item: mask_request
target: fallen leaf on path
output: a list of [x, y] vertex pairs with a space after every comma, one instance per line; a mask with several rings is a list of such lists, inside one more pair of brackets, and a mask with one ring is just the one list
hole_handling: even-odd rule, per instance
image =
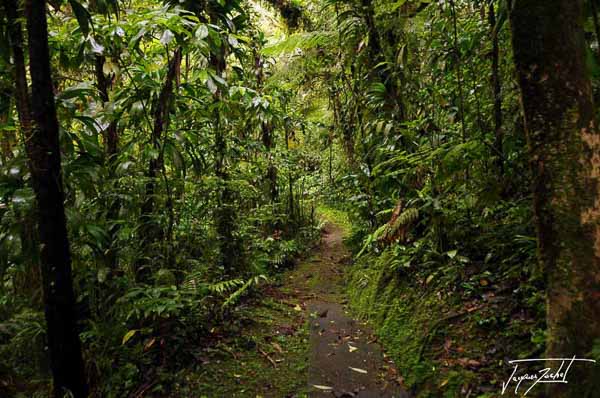
[[153, 338], [147, 342], [144, 347], [144, 351], [146, 351], [150, 349], [154, 344], [156, 342], [156, 338]]
[[459, 358], [457, 361], [460, 366], [465, 367], [469, 367], [467, 366], [473, 367], [477, 367], [481, 366], [481, 362], [478, 361], [473, 359], [463, 358]]
[[358, 347], [353, 346], [349, 344], [348, 343], [349, 351], [349, 352], [353, 352], [359, 349], [358, 348]]
[[348, 368], [354, 371], [362, 374], [366, 374], [368, 373], [367, 370], [362, 369], [358, 368], [350, 367]]
[[452, 344], [452, 343], [451, 339], [447, 337], [445, 340], [444, 345], [444, 350], [448, 353]]
[[401, 387], [405, 388], [404, 382], [404, 378], [402, 376], [398, 376], [396, 379], [396, 381]]
[[333, 388], [329, 386], [319, 385], [315, 385], [313, 384], [312, 386], [320, 390], [329, 391], [333, 390]]

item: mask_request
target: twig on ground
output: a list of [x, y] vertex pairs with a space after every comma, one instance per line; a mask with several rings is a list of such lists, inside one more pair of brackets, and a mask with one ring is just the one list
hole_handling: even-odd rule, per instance
[[277, 366], [275, 362], [266, 352], [261, 349], [257, 347], [258, 352], [270, 362], [274, 368], [277, 368]]

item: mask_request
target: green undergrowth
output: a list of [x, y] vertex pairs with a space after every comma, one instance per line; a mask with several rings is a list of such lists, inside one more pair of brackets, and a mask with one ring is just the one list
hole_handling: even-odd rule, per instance
[[278, 293], [269, 296], [271, 291], [267, 289], [265, 298], [242, 309], [237, 325], [226, 325], [223, 330], [214, 330], [216, 343], [198, 352], [196, 365], [176, 377], [182, 381], [176, 385], [170, 397], [282, 397], [294, 394], [301, 397], [307, 384], [308, 344], [308, 325], [301, 312], [295, 310], [293, 304], [289, 302]]
[[[389, 249], [381, 253], [364, 256], [354, 264], [348, 275], [348, 291], [351, 309], [360, 317], [368, 321], [375, 331], [386, 351], [397, 365], [406, 387], [418, 397], [495, 397], [499, 395], [502, 383], [510, 374], [510, 368], [504, 359], [528, 358], [543, 351], [543, 333], [536, 309], [540, 307], [540, 298], [520, 285], [511, 272], [492, 280], [486, 272], [465, 270], [463, 265], [450, 262], [435, 271], [425, 266], [410, 273], [393, 269], [393, 252]], [[535, 397], [535, 390], [529, 394]]]

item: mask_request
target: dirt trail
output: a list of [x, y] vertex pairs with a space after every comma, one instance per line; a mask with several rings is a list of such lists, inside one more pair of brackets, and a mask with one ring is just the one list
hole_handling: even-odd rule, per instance
[[297, 270], [289, 277], [290, 286], [294, 286], [295, 293], [304, 298], [310, 324], [310, 346], [308, 383], [309, 397], [315, 397], [374, 398], [409, 397], [397, 384], [398, 376], [392, 362], [385, 358], [375, 338], [365, 325], [349, 317], [345, 310], [345, 301], [343, 293], [343, 268], [350, 261], [349, 254], [342, 242], [343, 230], [334, 224], [327, 224], [320, 245], [314, 256], [299, 266]]

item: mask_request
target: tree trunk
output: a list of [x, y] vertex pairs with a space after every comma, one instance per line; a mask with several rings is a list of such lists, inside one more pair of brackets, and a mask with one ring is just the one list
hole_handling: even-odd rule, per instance
[[27, 84], [25, 59], [24, 54], [24, 45], [22, 29], [19, 19], [20, 17], [16, 0], [5, 0], [4, 4], [9, 22], [9, 32], [14, 65], [15, 83], [16, 90], [15, 91], [16, 105], [20, 127], [24, 142], [26, 142], [25, 138], [31, 136], [32, 127], [31, 108]]
[[[217, 207], [215, 211], [215, 224], [219, 247], [219, 262], [225, 274], [231, 276], [239, 274], [242, 255], [240, 242], [234, 235], [237, 217], [234, 205], [235, 197], [234, 192], [229, 185], [230, 178], [226, 162], [228, 150], [228, 145], [225, 126], [221, 117], [219, 102], [221, 101], [222, 93], [219, 87], [213, 95], [214, 107], [213, 111], [215, 140], [215, 174], [221, 184], [217, 196]], [[210, 65], [219, 77], [223, 77], [226, 68], [227, 50], [226, 44], [222, 43], [219, 49], [210, 55]], [[209, 11], [211, 23], [216, 25], [221, 23], [213, 10]]]
[[32, 87], [31, 105], [33, 118], [35, 124], [30, 137], [26, 138], [33, 186], [36, 196], [39, 214], [38, 226], [41, 246], [41, 261], [48, 344], [54, 384], [53, 388], [55, 397], [63, 397], [68, 390], [77, 398], [87, 396], [87, 390], [81, 349], [75, 317], [75, 298], [72, 282], [70, 251], [65, 218], [59, 139], [59, 127], [55, 109], [53, 85], [51, 76], [45, 0], [32, 0], [28, 5], [27, 23]]
[[[2, 137], [0, 139], [0, 159], [4, 165], [10, 158], [11, 160], [14, 156], [12, 147], [15, 140], [15, 136], [13, 131], [6, 130], [2, 133]], [[11, 105], [9, 105], [6, 113], [0, 115], [0, 125], [5, 125], [8, 123], [11, 112]]]
[[154, 124], [151, 139], [153, 148], [160, 154], [157, 157], [150, 160], [147, 175], [149, 181], [146, 187], [146, 200], [143, 206], [142, 214], [149, 217], [153, 211], [154, 203], [155, 179], [160, 169], [163, 158], [161, 148], [161, 141], [163, 133], [167, 125], [169, 117], [169, 109], [173, 93], [174, 82], [179, 71], [182, 57], [181, 49], [178, 49], [174, 52], [173, 57], [169, 63], [168, 69], [164, 84], [154, 108]]
[[[548, 328], [547, 357], [573, 357], [584, 358], [590, 355], [594, 341], [600, 336], [600, 301], [598, 295], [600, 284], [600, 204], [599, 196], [600, 160], [600, 139], [594, 118], [591, 84], [585, 61], [585, 45], [583, 27], [583, 0], [516, 0], [510, 17], [512, 30], [514, 55], [519, 79], [533, 182], [534, 212], [541, 270], [545, 276], [547, 291], [547, 324]], [[547, 384], [549, 397], [590, 397], [596, 383], [600, 382], [599, 367], [583, 363], [575, 363], [569, 371], [569, 384]]]
[[598, 11], [596, 1], [598, 0], [590, 0], [591, 11], [593, 20], [596, 38], [597, 44], [598, 46], [596, 50], [598, 58], [600, 59], [600, 23], [598, 17]]
[[502, 111], [502, 99], [499, 62], [499, 44], [498, 33], [495, 29], [496, 25], [496, 16], [493, 2], [491, 2], [489, 6], [489, 21], [492, 40], [492, 75], [491, 80], [493, 92], [494, 108], [494, 124], [495, 140], [494, 144], [496, 161], [496, 166], [501, 177], [504, 173], [504, 165], [503, 160], [504, 156], [503, 151]]
[[262, 127], [262, 142], [265, 147], [267, 160], [268, 164], [267, 168], [266, 179], [268, 186], [269, 196], [272, 203], [277, 202], [278, 198], [277, 173], [277, 169], [274, 163], [272, 151], [275, 145], [274, 146], [273, 128], [271, 124], [267, 122], [263, 122]]
[[[8, 28], [13, 60], [13, 70], [15, 81], [15, 93], [16, 105], [22, 139], [25, 144], [25, 149], [29, 155], [30, 147], [26, 144], [31, 136], [33, 122], [32, 121], [30, 100], [27, 83], [23, 36], [20, 20], [22, 16], [15, 0], [5, 0], [3, 5], [8, 19]], [[24, 259], [26, 271], [21, 278], [15, 279], [15, 285], [19, 292], [30, 297], [33, 303], [37, 304], [41, 302], [39, 295], [41, 284], [40, 279], [38, 246], [39, 242], [36, 230], [35, 213], [27, 211], [23, 212], [19, 211], [15, 214], [19, 219], [21, 235], [21, 251]]]
[[[152, 146], [158, 154], [157, 157], [150, 159], [146, 176], [148, 180], [146, 185], [145, 200], [142, 206], [141, 213], [141, 220], [143, 224], [141, 236], [146, 245], [158, 239], [161, 235], [159, 226], [152, 220], [155, 202], [154, 197], [155, 193], [156, 179], [163, 165], [164, 157], [161, 142], [163, 134], [167, 127], [169, 120], [170, 107], [173, 95], [173, 88], [180, 72], [180, 68], [182, 59], [182, 52], [181, 48], [177, 48], [174, 53], [172, 58], [169, 63], [167, 74], [164, 83], [153, 111], [154, 121], [151, 139]], [[150, 276], [150, 270], [148, 264], [139, 263], [137, 267], [139, 281], [148, 281]]]
[[[362, 13], [368, 36], [368, 45], [367, 49], [368, 53], [367, 66], [377, 77], [385, 87], [386, 91], [386, 98], [384, 110], [396, 121], [400, 123], [404, 121], [404, 109], [401, 98], [401, 88], [395, 78], [390, 72], [390, 65], [394, 64], [396, 60], [387, 59], [386, 54], [382, 45], [382, 36], [377, 29], [376, 22], [375, 5], [373, 0], [361, 0], [360, 3]], [[378, 65], [387, 61], [389, 65]], [[395, 42], [390, 43], [395, 45]]]
[[[95, 66], [96, 82], [100, 97], [105, 104], [110, 101], [109, 94], [111, 83], [108, 77], [104, 74], [103, 69], [105, 62], [105, 57], [97, 54], [95, 61]], [[118, 152], [118, 141], [117, 122], [112, 120], [106, 130], [103, 131], [103, 135], [106, 155], [109, 166], [113, 161]]]
[[[109, 178], [113, 179], [116, 173], [116, 158], [118, 154], [118, 126], [116, 120], [111, 120], [107, 128], [102, 132], [105, 148], [106, 164]], [[109, 91], [111, 83], [103, 71], [105, 60], [105, 56], [97, 55], [95, 61], [95, 70], [97, 87], [104, 105], [110, 100], [109, 95]], [[118, 265], [118, 257], [116, 249], [114, 245], [118, 231], [118, 225], [113, 225], [109, 230], [111, 246], [107, 252], [105, 259], [107, 265], [111, 270], [115, 270]], [[120, 201], [117, 199], [107, 202], [108, 210], [106, 218], [109, 223], [113, 222], [117, 220], [120, 208]], [[112, 189], [117, 189], [116, 182], [112, 185]]]
[[[268, 188], [268, 192], [271, 202], [274, 203], [278, 200], [277, 169], [273, 160], [272, 149], [274, 149], [275, 145], [273, 134], [273, 127], [271, 123], [264, 121], [261, 126], [262, 136], [262, 142], [265, 148], [267, 161], [268, 162], [267, 171], [265, 178]], [[255, 56], [255, 66], [257, 82], [257, 89], [259, 92], [262, 90], [264, 82], [264, 65], [261, 56], [257, 53]]]

